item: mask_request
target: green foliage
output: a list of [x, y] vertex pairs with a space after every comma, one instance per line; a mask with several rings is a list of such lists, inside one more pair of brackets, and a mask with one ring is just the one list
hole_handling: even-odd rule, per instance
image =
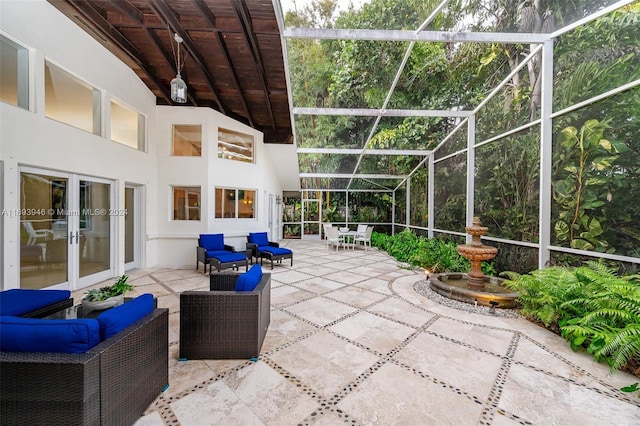
[[[418, 236], [410, 230], [405, 230], [392, 236], [381, 233], [373, 232], [371, 241], [373, 246], [385, 251], [399, 261], [407, 263], [414, 267], [423, 268], [435, 273], [442, 272], [468, 272], [470, 268], [470, 261], [460, 255], [457, 251], [457, 244], [453, 241], [437, 238], [429, 238]], [[495, 275], [495, 270], [493, 263], [482, 262], [482, 271], [488, 275]]]
[[533, 317], [547, 326], [564, 322], [571, 317], [570, 307], [563, 307], [564, 302], [583, 295], [580, 284], [575, 276], [570, 270], [559, 267], [553, 267], [534, 271], [527, 274], [520, 274], [510, 271], [503, 272], [501, 275], [508, 278], [503, 285], [519, 293], [519, 302], [522, 307], [522, 314]]
[[558, 152], [555, 157], [554, 166], [556, 172], [553, 184], [553, 195], [559, 212], [554, 227], [557, 241], [569, 242], [571, 248], [612, 253], [616, 250], [606, 240], [605, 223], [601, 210], [608, 203], [609, 191], [615, 171], [614, 164], [620, 155], [629, 150], [625, 144], [605, 139], [603, 134], [609, 127], [608, 122], [591, 119], [586, 121], [580, 130], [570, 126], [563, 129], [558, 138]]
[[[640, 217], [637, 213], [637, 195], [640, 189], [640, 125], [640, 89], [635, 87], [553, 118], [553, 244], [580, 249], [640, 257]], [[294, 105], [302, 107], [381, 108], [408, 44], [365, 40], [312, 40], [291, 38], [287, 42]], [[444, 109], [473, 110], [521, 61], [531, 46], [493, 43], [418, 43], [414, 45], [387, 108]], [[555, 112], [640, 78], [640, 8], [636, 2], [561, 35], [554, 42], [553, 108]], [[527, 242], [538, 242], [540, 125], [476, 149], [474, 209], [482, 215], [493, 236]], [[457, 120], [438, 117], [385, 117], [371, 135], [374, 117], [322, 115], [296, 115], [297, 142], [299, 147], [362, 148], [391, 149], [432, 149], [455, 127]], [[419, 159], [411, 156], [363, 156], [300, 154], [300, 172], [352, 171], [358, 165], [360, 173], [412, 173], [410, 195], [396, 191], [397, 206], [349, 203], [358, 221], [369, 222], [372, 214], [382, 222], [389, 222], [393, 208], [397, 217], [410, 217], [410, 225], [428, 226], [427, 181], [423, 168], [416, 168]], [[372, 0], [359, 9], [350, 7], [339, 13], [336, 0], [322, 0], [286, 17], [287, 27], [416, 29], [441, 1], [435, 0]], [[541, 109], [531, 100], [539, 94], [540, 56], [528, 67], [524, 67], [480, 110], [476, 120], [477, 143], [528, 123]], [[463, 2], [450, 2], [426, 29], [517, 32], [521, 0], [496, 0], [488, 8], [485, 0], [472, 0]], [[437, 229], [461, 231], [466, 223], [466, 156], [464, 152], [434, 165], [434, 222]], [[556, 29], [611, 4], [606, 0], [547, 0], [538, 4], [540, 19], [554, 18]], [[465, 148], [468, 137], [464, 128], [438, 149], [440, 158]], [[537, 263], [532, 254], [525, 263], [517, 252], [498, 268], [525, 271]], [[590, 149], [591, 128], [596, 124], [605, 130], [600, 139], [609, 143]], [[337, 182], [319, 178], [313, 184], [326, 189]], [[410, 211], [406, 213], [404, 197], [410, 197]], [[585, 144], [584, 152], [580, 154], [579, 143]], [[538, 2], [525, 2], [527, 7]]]
[[624, 392], [630, 393], [634, 392], [638, 392], [638, 396], [640, 396], [640, 387], [638, 382], [628, 386], [622, 387], [620, 390]]
[[116, 277], [116, 281], [113, 285], [109, 286], [102, 287], [98, 289], [89, 289], [86, 293], [85, 300], [97, 302], [98, 301], [103, 301], [111, 297], [117, 296], [125, 293], [133, 288], [133, 286], [127, 283], [128, 277], [127, 275], [121, 275], [123, 276]]
[[589, 293], [583, 297], [565, 301], [564, 305], [581, 311], [581, 315], [567, 321], [567, 325], [562, 328], [562, 335], [571, 342], [572, 348], [586, 347], [588, 352], [594, 355], [595, 359], [599, 361], [606, 361], [614, 369], [618, 369], [634, 359], [640, 360], [640, 276], [617, 277], [612, 271], [603, 265], [591, 262], [588, 267], [583, 267], [576, 269], [575, 273], [582, 284], [589, 288]]
[[574, 350], [584, 347], [599, 361], [605, 361], [614, 369], [619, 369], [631, 362], [640, 362], [640, 276], [636, 275], [619, 277], [611, 269], [600, 263], [587, 261], [586, 265], [573, 269], [554, 267], [535, 271], [525, 275], [508, 272], [502, 273], [509, 278], [504, 285], [520, 293], [519, 302], [523, 306], [522, 313], [531, 316], [551, 328], [559, 326], [562, 336], [567, 339]]

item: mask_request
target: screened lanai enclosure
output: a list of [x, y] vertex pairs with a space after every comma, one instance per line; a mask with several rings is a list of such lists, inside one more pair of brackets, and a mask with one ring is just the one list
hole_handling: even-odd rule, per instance
[[497, 270], [528, 271], [551, 264], [574, 264], [600, 257], [636, 271], [640, 261], [640, 1], [486, 1], [372, 0], [344, 6], [332, 1], [313, 1], [284, 12], [282, 26], [302, 191], [283, 194], [284, 238], [318, 238], [324, 222], [352, 225], [359, 223], [374, 224], [376, 231], [398, 232], [408, 228], [419, 235], [465, 241], [465, 228], [477, 215], [490, 230], [483, 243], [498, 246]]

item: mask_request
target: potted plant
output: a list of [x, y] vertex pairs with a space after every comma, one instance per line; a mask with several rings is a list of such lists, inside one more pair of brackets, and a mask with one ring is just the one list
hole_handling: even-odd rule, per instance
[[128, 277], [127, 275], [116, 277], [116, 281], [113, 285], [103, 287], [96, 289], [91, 289], [86, 292], [86, 296], [82, 299], [81, 303], [87, 310], [104, 310], [124, 303], [124, 294], [133, 288], [133, 286], [127, 283]]

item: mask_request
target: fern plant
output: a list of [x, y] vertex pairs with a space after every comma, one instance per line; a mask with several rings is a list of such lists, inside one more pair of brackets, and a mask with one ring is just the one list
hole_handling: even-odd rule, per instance
[[573, 349], [584, 347], [599, 361], [605, 361], [614, 369], [620, 369], [632, 360], [640, 361], [640, 276], [617, 277], [613, 270], [600, 263], [589, 262], [587, 266], [576, 269], [575, 274], [583, 286], [589, 288], [589, 295], [566, 301], [563, 306], [583, 310], [584, 314], [571, 319], [561, 328], [563, 336], [569, 340]]
[[559, 266], [533, 271], [528, 274], [520, 274], [510, 271], [505, 271], [501, 275], [507, 277], [503, 285], [519, 293], [519, 302], [522, 307], [522, 314], [539, 320], [547, 327], [553, 324], [562, 324], [575, 315], [576, 308], [571, 306], [565, 306], [564, 302], [582, 296], [582, 290], [578, 280], [571, 270]]

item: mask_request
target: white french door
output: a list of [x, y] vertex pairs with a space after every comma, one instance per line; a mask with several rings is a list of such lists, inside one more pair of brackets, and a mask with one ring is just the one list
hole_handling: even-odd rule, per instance
[[75, 174], [50, 171], [25, 167], [20, 170], [20, 223], [21, 229], [20, 252], [20, 288], [65, 288], [73, 290], [113, 277], [114, 218], [112, 204], [114, 197], [113, 181]]

